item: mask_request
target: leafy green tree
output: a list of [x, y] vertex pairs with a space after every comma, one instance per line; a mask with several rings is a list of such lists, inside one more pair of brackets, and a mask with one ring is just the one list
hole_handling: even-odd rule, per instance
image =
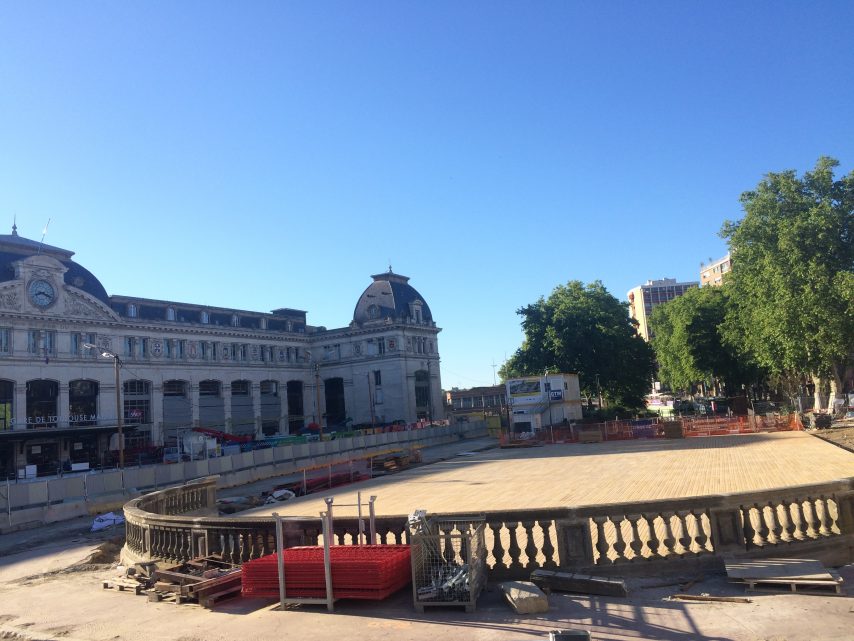
[[651, 347], [637, 335], [635, 323], [628, 317], [627, 305], [611, 295], [600, 281], [585, 285], [579, 281], [571, 281], [554, 289], [550, 296], [518, 310], [525, 337], [523, 344], [500, 370], [503, 379], [521, 375], [538, 375], [545, 371], [577, 373], [583, 393], [590, 399], [600, 391], [609, 402], [632, 408], [643, 407], [645, 394], [650, 390], [653, 370], [653, 356]]
[[724, 223], [721, 235], [729, 241], [733, 264], [730, 277], [732, 313], [727, 317], [726, 336], [731, 343], [746, 347], [774, 376], [797, 370], [809, 374], [816, 384], [816, 408], [820, 408], [819, 392], [824, 382], [829, 381], [832, 395], [837, 392], [845, 366], [854, 352], [854, 171], [838, 181], [833, 178], [837, 160], [822, 156], [814, 169], [799, 178], [793, 170], [768, 174], [754, 190], [741, 195], [745, 216], [741, 221]]
[[707, 287], [688, 290], [685, 294], [657, 307], [653, 311], [650, 323], [653, 335], [651, 341], [659, 367], [659, 377], [673, 388], [687, 390], [699, 382], [717, 389], [722, 382], [728, 394], [733, 395], [738, 393], [742, 386], [756, 381], [760, 374], [748, 355], [737, 351], [737, 346], [724, 341], [720, 328], [724, 325], [728, 307], [729, 284], [722, 287]]

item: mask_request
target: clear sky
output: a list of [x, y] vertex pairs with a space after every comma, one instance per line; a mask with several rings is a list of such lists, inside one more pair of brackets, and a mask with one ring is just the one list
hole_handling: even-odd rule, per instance
[[738, 197], [769, 171], [810, 169], [821, 154], [837, 157], [848, 172], [854, 163], [854, 2], [834, 2], [435, 2], [48, 2], [7, 0], [0, 5], [0, 233], [8, 233], [16, 215], [19, 234], [38, 240], [50, 218], [45, 242], [68, 249], [113, 293], [263, 311], [285, 306], [307, 310], [310, 325], [347, 326], [360, 293], [389, 263], [423, 295], [440, 327], [443, 387], [492, 384], [493, 371], [523, 340], [516, 310], [570, 280], [600, 280], [622, 301], [630, 288], [653, 278], [699, 279], [699, 264], [727, 253], [717, 233], [724, 219], [741, 217]]

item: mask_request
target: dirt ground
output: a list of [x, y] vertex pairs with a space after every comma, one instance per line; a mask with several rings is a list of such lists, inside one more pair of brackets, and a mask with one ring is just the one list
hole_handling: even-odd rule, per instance
[[826, 429], [811, 431], [811, 433], [817, 437], [835, 444], [854, 453], [854, 425], [842, 427], [833, 427]]
[[[267, 641], [360, 639], [390, 641], [519, 641], [547, 639], [549, 630], [586, 630], [595, 641], [831, 641], [854, 640], [854, 564], [837, 570], [845, 580], [843, 596], [788, 594], [747, 594], [743, 585], [728, 583], [723, 573], [681, 577], [658, 577], [628, 581], [629, 598], [617, 598], [551, 593], [547, 613], [519, 616], [507, 606], [495, 585], [490, 584], [481, 596], [475, 613], [467, 614], [461, 609], [433, 608], [420, 615], [413, 609], [411, 589], [404, 589], [382, 602], [340, 600], [331, 614], [321, 606], [295, 606], [281, 612], [272, 600], [234, 598], [209, 611], [197, 605], [147, 601], [146, 596], [101, 587], [104, 581], [117, 580], [125, 571], [116, 563], [125, 532], [120, 525], [93, 534], [89, 517], [0, 536], [0, 641]], [[677, 601], [670, 598], [684, 590], [686, 594], [747, 597], [750, 603]], [[841, 436], [844, 432], [830, 429], [820, 436]], [[854, 430], [845, 430], [848, 439]]]

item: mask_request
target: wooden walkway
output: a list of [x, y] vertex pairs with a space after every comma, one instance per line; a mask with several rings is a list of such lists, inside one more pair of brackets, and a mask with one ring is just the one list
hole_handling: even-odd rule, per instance
[[[366, 498], [377, 494], [376, 508], [379, 515], [406, 515], [419, 507], [434, 513], [560, 507], [651, 500], [754, 491], [803, 484], [819, 483], [854, 476], [854, 454], [802, 432], [773, 433], [672, 440], [646, 440], [550, 446], [508, 450], [495, 449], [434, 464], [241, 513], [245, 515], [266, 515], [276, 511], [283, 515], [316, 516], [324, 509], [323, 496], [334, 496], [337, 504], [354, 503], [357, 490]], [[355, 516], [355, 508], [335, 507], [336, 516]]]

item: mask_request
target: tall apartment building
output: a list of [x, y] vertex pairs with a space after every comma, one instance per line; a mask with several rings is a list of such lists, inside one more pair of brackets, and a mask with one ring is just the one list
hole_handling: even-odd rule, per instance
[[730, 254], [727, 254], [726, 256], [705, 266], [701, 262], [700, 277], [700, 286], [718, 286], [722, 285], [723, 279], [723, 275], [731, 271], [732, 265]]
[[688, 282], [678, 283], [676, 279], [666, 278], [659, 280], [651, 280], [640, 286], [634, 288], [628, 292], [629, 310], [630, 316], [638, 321], [638, 331], [641, 337], [649, 342], [651, 335], [648, 323], [653, 309], [657, 306], [684, 294], [687, 290], [698, 286], [699, 282]]

